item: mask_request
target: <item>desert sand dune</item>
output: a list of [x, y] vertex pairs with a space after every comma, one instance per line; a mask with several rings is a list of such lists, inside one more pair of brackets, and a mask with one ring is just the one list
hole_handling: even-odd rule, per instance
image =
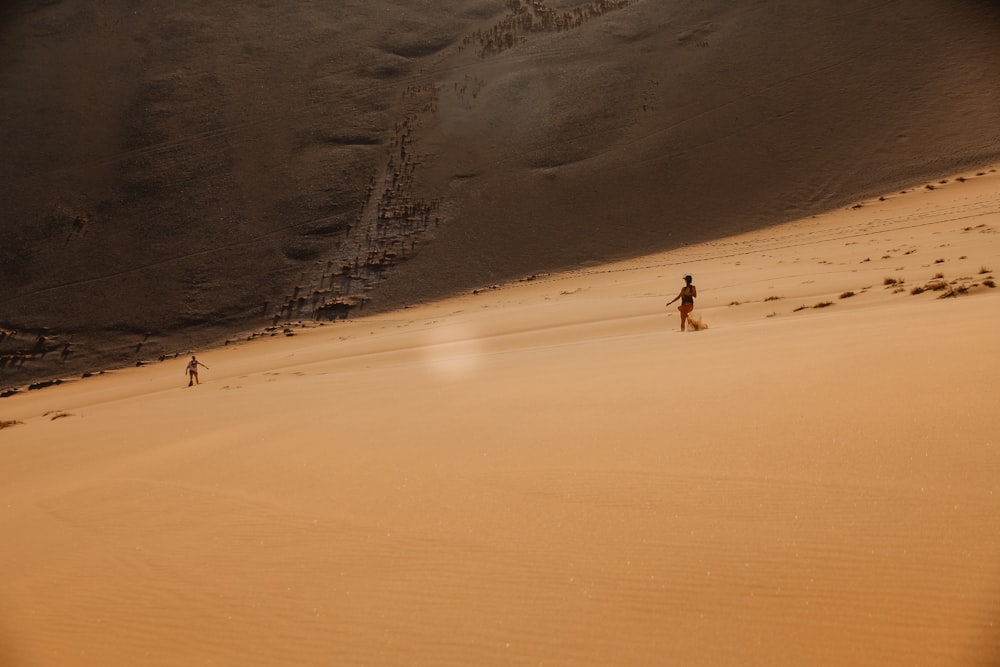
[[[1000, 179], [990, 169], [771, 228], [611, 264], [537, 276], [463, 296], [197, 353], [209, 366], [199, 387], [185, 387], [183, 358], [15, 395], [0, 402], [0, 571], [0, 655], [7, 664], [32, 667], [126, 664], [355, 665], [992, 665], [999, 654], [995, 622], [1000, 583], [996, 518], [1000, 510], [996, 333], [1000, 320]], [[707, 331], [679, 333], [677, 312], [662, 308], [693, 272]]]

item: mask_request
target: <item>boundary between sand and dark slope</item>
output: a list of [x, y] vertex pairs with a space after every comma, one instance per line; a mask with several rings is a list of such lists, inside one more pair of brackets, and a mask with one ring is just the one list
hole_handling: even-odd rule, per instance
[[[847, 241], [873, 235], [961, 222], [966, 224], [962, 232], [998, 233], [986, 224], [974, 224], [978, 218], [1000, 214], [1000, 196], [985, 202], [969, 202], [922, 214], [882, 217], [790, 234], [781, 234], [773, 240], [758, 240], [748, 246], [744, 244], [728, 247], [715, 242], [707, 251], [693, 253], [682, 248], [657, 254], [679, 254], [674, 260], [655, 262], [641, 262], [625, 267], [606, 266], [590, 268], [573, 268], [558, 272], [533, 274], [516, 280], [481, 287], [453, 294], [481, 294], [532, 283], [552, 283], [587, 276], [629, 272], [726, 260], [763, 252], [802, 247], [833, 241]], [[197, 348], [222, 347], [280, 336], [294, 336], [298, 330], [326, 325], [321, 318], [298, 318], [216, 339], [152, 358], [144, 357], [128, 363], [108, 364], [98, 370], [85, 370], [75, 379], [65, 372], [37, 378], [23, 384], [0, 388], [0, 398], [59, 385], [131, 367], [138, 367], [175, 360]], [[958, 276], [948, 279], [942, 271], [923, 284], [907, 285], [904, 280], [889, 276], [883, 281], [883, 288], [897, 294], [907, 292], [912, 296], [934, 292], [937, 298], [953, 298], [996, 287], [994, 271], [984, 265], [977, 276]], [[65, 352], [51, 345], [44, 335], [36, 332], [18, 332], [0, 327], [0, 344], [9, 344], [22, 340], [31, 347], [31, 351], [0, 356], [4, 368], [14, 359], [24, 363], [53, 353], [65, 361]], [[934, 190], [954, 180], [956, 188], [970, 179], [995, 174], [996, 168], [986, 168], [969, 177], [961, 176], [922, 185], [923, 190]], [[868, 285], [856, 291], [848, 290], [840, 294], [839, 299], [854, 297], [872, 288]], [[877, 201], [855, 203], [848, 208], [854, 212]], [[815, 309], [835, 305], [832, 300], [811, 306]], [[141, 340], [134, 349], [137, 355], [141, 353], [143, 344]], [[799, 312], [809, 307], [803, 304], [791, 312]], [[376, 312], [383, 313], [404, 309], [386, 309]], [[905, 196], [912, 188], [898, 193]]]

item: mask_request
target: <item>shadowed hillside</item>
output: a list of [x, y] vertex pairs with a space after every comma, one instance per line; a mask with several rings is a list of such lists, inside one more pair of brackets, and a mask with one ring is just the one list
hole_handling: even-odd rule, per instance
[[988, 162], [1000, 154], [1000, 15], [996, 3], [937, 0], [879, 3], [771, 2], [551, 1], [201, 3], [183, 0], [161, 7], [123, 0], [100, 3], [8, 1], [0, 11], [0, 229], [0, 388], [34, 379], [160, 358], [289, 319], [336, 318], [361, 308], [391, 308], [538, 272], [640, 254], [792, 219]]

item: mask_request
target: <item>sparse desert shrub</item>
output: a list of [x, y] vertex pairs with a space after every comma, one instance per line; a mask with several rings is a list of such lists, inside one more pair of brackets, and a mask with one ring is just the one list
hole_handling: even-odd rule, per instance
[[808, 306], [802, 305], [797, 308], [794, 309], [793, 312], [797, 312], [808, 309]]
[[856, 295], [856, 293], [852, 291], [846, 291], [839, 295], [839, 299], [844, 299], [852, 297]]
[[765, 302], [773, 301], [782, 299], [784, 297], [776, 296], [770, 296], [765, 299]]
[[741, 302], [739, 301], [733, 301], [729, 303], [729, 306], [737, 306], [741, 305]]
[[883, 281], [883, 286], [891, 286], [904, 283], [904, 280], [891, 277], [886, 277]]
[[987, 274], [991, 273], [992, 269], [985, 267], [981, 267], [980, 271], [979, 272], [980, 275]]
[[960, 283], [954, 282], [949, 286], [948, 286], [944, 294], [942, 294], [937, 298], [949, 298], [963, 295], [967, 295], [972, 287], [977, 287], [978, 284], [969, 285], [969, 284], [962, 282]]
[[17, 425], [23, 423], [17, 420], [0, 420], [0, 430]]
[[936, 259], [934, 263], [937, 264], [943, 263], [947, 260], [943, 259]]
[[984, 280], [982, 284], [990, 288], [995, 288], [996, 284], [994, 280], [992, 278]]
[[910, 291], [910, 295], [918, 295], [928, 291], [941, 291], [949, 289], [948, 283], [939, 277], [935, 277], [935, 279], [928, 282], [921, 286], [915, 286]]
[[828, 307], [834, 305], [833, 302], [819, 302], [812, 307], [816, 309]]
[[935, 279], [942, 279], [944, 278], [944, 274], [939, 272], [932, 277]]

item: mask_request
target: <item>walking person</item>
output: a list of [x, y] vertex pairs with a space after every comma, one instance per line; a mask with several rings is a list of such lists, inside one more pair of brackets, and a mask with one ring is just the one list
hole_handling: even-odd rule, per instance
[[189, 388], [193, 384], [199, 384], [198, 371], [198, 367], [201, 366], [209, 369], [206, 365], [196, 359], [196, 355], [192, 355], [191, 359], [188, 363], [185, 371], [188, 376], [189, 374]]
[[685, 331], [688, 315], [694, 310], [694, 300], [697, 295], [697, 288], [692, 284], [692, 275], [688, 274], [683, 276], [686, 284], [675, 298], [666, 304], [668, 307], [679, 299], [681, 300], [681, 304], [678, 308], [681, 320], [681, 331]]

